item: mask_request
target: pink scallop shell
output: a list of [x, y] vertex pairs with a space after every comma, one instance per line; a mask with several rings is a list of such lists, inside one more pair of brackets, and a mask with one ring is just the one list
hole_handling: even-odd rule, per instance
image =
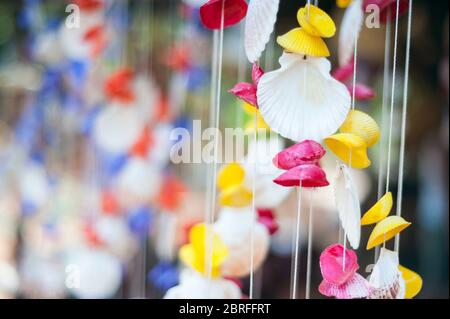
[[[358, 82], [355, 86], [355, 99], [358, 100], [364, 101], [365, 100], [369, 100], [375, 97], [375, 93], [373, 89], [363, 84], [358, 84]], [[353, 93], [353, 85], [351, 84], [347, 86], [351, 96]]]
[[323, 187], [328, 186], [329, 182], [327, 181], [325, 172], [317, 165], [313, 164], [306, 164], [295, 167], [289, 170], [274, 180], [276, 184], [286, 187], [301, 186], [306, 188]]
[[354, 62], [353, 57], [347, 64], [342, 66], [337, 69], [332, 73], [332, 77], [341, 82], [344, 82], [352, 76], [354, 72]]
[[371, 294], [372, 290], [368, 281], [356, 272], [352, 277], [349, 278], [347, 282], [341, 285], [338, 285], [330, 283], [325, 280], [323, 280], [319, 287], [319, 292], [323, 295], [329, 297], [334, 297], [338, 299], [348, 299], [367, 298]]
[[353, 250], [349, 249], [345, 249], [345, 267], [343, 267], [344, 258], [344, 247], [340, 244], [334, 244], [325, 249], [322, 253], [320, 257], [320, 267], [322, 275], [325, 281], [331, 284], [338, 285], [342, 285], [346, 283], [356, 272], [359, 268], [357, 261], [357, 255]]
[[273, 162], [275, 166], [281, 169], [289, 170], [300, 165], [309, 164], [316, 164], [320, 158], [324, 156], [326, 152], [324, 148], [318, 143], [314, 141], [310, 140], [305, 140], [288, 148], [284, 150], [279, 153], [274, 157]]
[[221, 28], [222, 16], [222, 8], [224, 8], [224, 16], [223, 27], [226, 28], [234, 25], [240, 22], [245, 16], [247, 12], [248, 4], [243, 0], [210, 0], [200, 7], [200, 15], [201, 21], [204, 26], [209, 29], [216, 30]]

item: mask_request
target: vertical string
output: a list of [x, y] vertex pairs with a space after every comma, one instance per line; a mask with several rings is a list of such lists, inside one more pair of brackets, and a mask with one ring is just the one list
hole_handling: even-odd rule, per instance
[[302, 194], [302, 184], [300, 180], [300, 185], [298, 189], [298, 205], [296, 219], [295, 239], [294, 258], [293, 269], [292, 284], [291, 299], [296, 299], [297, 295], [298, 273], [298, 267], [300, 244], [300, 232], [301, 216]]
[[309, 219], [308, 240], [307, 264], [306, 283], [306, 299], [310, 299], [311, 277], [312, 254], [313, 234], [314, 215], [313, 214], [313, 195], [314, 191], [313, 188], [310, 192], [310, 198]]
[[[382, 99], [381, 122], [381, 139], [379, 147], [379, 156], [378, 179], [378, 192], [377, 197], [378, 201], [382, 196], [383, 194], [384, 166], [384, 154], [383, 152], [386, 146], [386, 134], [384, 134], [385, 131], [387, 118], [386, 118], [388, 98], [389, 84], [390, 57], [391, 35], [391, 10], [389, 6], [387, 13], [387, 18], [385, 36], [384, 68], [383, 75], [383, 92]], [[380, 250], [379, 246], [375, 247], [374, 262], [377, 262]]]
[[[395, 98], [396, 82], [396, 74], [397, 58], [398, 36], [399, 14], [399, 0], [396, 0], [396, 17], [395, 21], [394, 42], [394, 52], [393, 61], [392, 82], [392, 86], [390, 106], [390, 125], [389, 129], [388, 150], [387, 164], [386, 183], [386, 194], [389, 190], [390, 184], [390, 169], [391, 163], [392, 141], [393, 129], [394, 107]], [[383, 247], [384, 249], [386, 246], [386, 234], [384, 234]]]
[[255, 147], [257, 148], [255, 152], [255, 156], [253, 166], [252, 196], [252, 214], [253, 216], [251, 222], [251, 228], [250, 249], [250, 268], [249, 299], [253, 299], [254, 293], [254, 227], [256, 220], [256, 194], [257, 162], [257, 158], [256, 154], [258, 154], [258, 130], [257, 123], [258, 115], [256, 111], [254, 113], [254, 128], [255, 126], [254, 139]]
[[211, 226], [214, 221], [214, 217], [216, 206], [217, 188], [216, 190], [217, 173], [219, 150], [219, 139], [220, 115], [221, 89], [222, 68], [223, 58], [223, 49], [224, 27], [224, 10], [225, 0], [222, 0], [221, 19], [221, 24], [219, 32], [217, 67], [216, 83], [215, 104], [214, 113], [215, 111], [215, 127], [214, 152], [214, 156], [212, 184], [212, 188], [209, 226], [207, 229], [208, 234], [207, 239], [209, 244], [207, 247], [208, 255], [209, 259], [207, 271], [208, 280], [212, 278], [212, 269], [213, 231]]
[[[410, 56], [411, 35], [412, 19], [412, 0], [409, 1], [408, 17], [406, 50], [404, 79], [403, 102], [402, 113], [401, 136], [399, 164], [398, 188], [397, 199], [397, 208], [396, 215], [401, 217], [402, 207], [403, 185], [404, 167], [405, 151], [406, 129], [406, 124], [408, 105], [408, 96], [409, 78]], [[400, 239], [400, 234], [397, 234], [395, 238], [395, 251], [399, 253]]]

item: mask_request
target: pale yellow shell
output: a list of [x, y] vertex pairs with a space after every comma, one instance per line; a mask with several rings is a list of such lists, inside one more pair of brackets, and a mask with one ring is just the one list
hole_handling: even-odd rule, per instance
[[317, 36], [313, 36], [309, 34], [301, 28], [296, 28], [277, 38], [277, 43], [287, 51], [294, 53], [317, 57], [326, 57], [331, 56], [327, 46], [322, 38]]

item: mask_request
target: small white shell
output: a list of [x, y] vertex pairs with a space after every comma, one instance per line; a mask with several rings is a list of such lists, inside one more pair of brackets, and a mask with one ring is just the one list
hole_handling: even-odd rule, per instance
[[255, 63], [260, 57], [270, 39], [270, 37], [274, 29], [279, 5], [279, 0], [250, 0], [245, 22], [245, 40], [244, 44], [247, 57], [251, 63]]
[[336, 206], [338, 211], [341, 224], [346, 234], [351, 246], [355, 249], [358, 249], [360, 243], [361, 227], [360, 221], [361, 217], [361, 210], [357, 190], [349, 171], [346, 165], [338, 165], [337, 172], [334, 183], [334, 194]]
[[215, 230], [229, 250], [229, 254], [224, 261], [221, 268], [223, 276], [240, 277], [244, 277], [250, 273], [251, 238], [253, 229], [254, 249], [254, 257], [253, 262], [254, 270], [258, 269], [263, 262], [268, 252], [270, 237], [266, 228], [255, 220], [251, 208], [238, 209], [230, 208], [223, 208], [221, 212], [218, 220], [214, 225]]
[[336, 132], [345, 120], [349, 110], [351, 101], [350, 94], [345, 86], [330, 76], [330, 62], [325, 58], [305, 57], [301, 55], [284, 52], [280, 59], [281, 68], [263, 75], [258, 85], [257, 96], [261, 113], [265, 121], [273, 131], [296, 142], [308, 139], [320, 142], [326, 137]]
[[362, 0], [354, 0], [346, 10], [342, 21], [340, 30], [339, 35], [339, 46], [338, 50], [339, 60], [339, 65], [343, 66], [350, 62], [354, 55], [355, 43], [358, 37], [362, 27], [364, 18], [364, 14], [362, 6]]
[[370, 276], [369, 282], [373, 288], [373, 290], [368, 299], [404, 299], [405, 293], [405, 283], [399, 268], [398, 252], [388, 250], [384, 248], [382, 248], [379, 259], [375, 265]]
[[191, 270], [185, 269], [180, 276], [180, 284], [168, 290], [163, 299], [241, 299], [241, 292], [239, 287], [234, 282], [220, 278], [216, 279], [210, 279]]

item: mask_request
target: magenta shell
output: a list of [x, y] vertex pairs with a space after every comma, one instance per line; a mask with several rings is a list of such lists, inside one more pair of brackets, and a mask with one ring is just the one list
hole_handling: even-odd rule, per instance
[[257, 95], [257, 86], [261, 77], [265, 73], [255, 62], [252, 69], [252, 76], [253, 84], [249, 83], [240, 83], [236, 84], [234, 88], [228, 91], [230, 93], [234, 95], [240, 99], [250, 104], [256, 108], [258, 108]]
[[324, 148], [318, 143], [314, 141], [310, 140], [305, 140], [290, 147], [284, 150], [279, 153], [274, 157], [273, 162], [275, 166], [281, 169], [289, 170], [297, 166], [307, 164], [315, 164], [324, 156], [326, 152]]
[[[234, 25], [240, 22], [245, 16], [247, 12], [248, 4], [243, 0], [210, 0], [200, 7], [200, 16], [202, 24], [207, 28], [213, 30], [220, 29], [222, 20], [222, 8], [224, 8], [224, 16], [223, 27], [226, 28]], [[225, 2], [223, 5], [223, 1]]]
[[338, 299], [345, 299], [366, 298], [371, 294], [372, 288], [367, 280], [357, 273], [355, 273], [347, 282], [341, 285], [332, 284], [323, 279], [322, 283], [319, 286], [319, 292], [323, 295], [329, 297], [334, 297]]
[[325, 172], [317, 165], [313, 164], [306, 164], [295, 167], [289, 170], [274, 180], [276, 184], [287, 187], [300, 186], [307, 188], [324, 187], [329, 185], [329, 182], [327, 181]]
[[320, 267], [322, 275], [325, 281], [332, 284], [337, 285], [342, 285], [346, 283], [356, 272], [359, 268], [357, 261], [357, 257], [355, 252], [350, 249], [346, 249], [345, 252], [346, 257], [345, 260], [345, 268], [343, 267], [344, 257], [344, 247], [340, 244], [334, 244], [325, 249], [322, 253], [320, 257]]
[[269, 232], [270, 236], [274, 234], [278, 231], [279, 227], [279, 226], [271, 209], [258, 209], [258, 222], [262, 224], [266, 227]]
[[[365, 0], [364, 3], [363, 7], [365, 8], [369, 5], [377, 5], [380, 9], [380, 20], [382, 23], [386, 23], [388, 15], [388, 10], [390, 7], [391, 13], [391, 22], [395, 21], [396, 17], [396, 11], [397, 7], [396, 0]], [[399, 7], [399, 16], [401, 16], [406, 12], [407, 12], [409, 5], [409, 0], [400, 0]]]
[[352, 76], [354, 72], [354, 62], [353, 58], [345, 65], [340, 67], [333, 72], [332, 75], [335, 79], [341, 82], [344, 82]]
[[[356, 84], [355, 87], [355, 99], [358, 100], [364, 101], [365, 100], [369, 100], [375, 97], [375, 92], [369, 87], [362, 84]], [[347, 87], [351, 96], [353, 93], [353, 85], [348, 85]]]

